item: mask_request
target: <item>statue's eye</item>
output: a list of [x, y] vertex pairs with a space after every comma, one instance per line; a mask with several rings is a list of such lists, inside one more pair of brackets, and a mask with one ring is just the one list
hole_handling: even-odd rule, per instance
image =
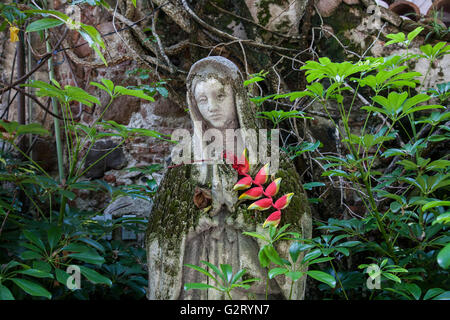
[[218, 100], [223, 100], [225, 97], [225, 95], [223, 94], [219, 94], [217, 97]]
[[202, 104], [207, 102], [207, 98], [203, 96], [201, 97], [200, 97], [197, 99], [198, 103], [202, 103]]

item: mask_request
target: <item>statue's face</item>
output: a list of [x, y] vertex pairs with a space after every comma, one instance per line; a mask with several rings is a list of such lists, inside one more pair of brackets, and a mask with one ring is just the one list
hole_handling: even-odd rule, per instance
[[199, 110], [204, 119], [210, 123], [214, 128], [224, 128], [227, 123], [235, 119], [236, 115], [234, 101], [234, 94], [231, 85], [225, 85], [215, 78], [211, 78], [204, 81], [198, 82], [194, 89], [194, 96]]

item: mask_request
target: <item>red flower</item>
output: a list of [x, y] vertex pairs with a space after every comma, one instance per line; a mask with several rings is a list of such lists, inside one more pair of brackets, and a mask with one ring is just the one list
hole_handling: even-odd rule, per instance
[[250, 169], [250, 166], [248, 158], [248, 150], [244, 149], [243, 153], [239, 159], [231, 152], [228, 151], [224, 152], [224, 158], [227, 159], [231, 159], [232, 161], [232, 167], [237, 171], [239, 175], [244, 175], [248, 173]]
[[234, 185], [233, 189], [236, 190], [244, 190], [250, 188], [250, 185], [251, 187], [253, 181], [251, 177], [249, 176], [248, 176], [241, 179]]
[[273, 212], [265, 221], [263, 225], [263, 228], [270, 225], [276, 227], [277, 227], [280, 222], [281, 218], [281, 213], [278, 209], [278, 211]]
[[239, 196], [239, 200], [246, 199], [251, 200], [255, 200], [261, 197], [263, 193], [263, 188], [261, 187], [254, 187], [245, 192]]
[[278, 178], [269, 184], [265, 191], [265, 195], [271, 197], [277, 194], [279, 190], [281, 181], [281, 178]]
[[294, 194], [295, 193], [290, 193], [285, 195], [284, 195], [275, 202], [274, 207], [279, 210], [285, 209], [289, 204]]
[[254, 182], [257, 184], [264, 184], [266, 183], [268, 179], [269, 169], [269, 164], [267, 164], [261, 168], [255, 177]]
[[272, 199], [270, 198], [264, 198], [255, 202], [248, 207], [248, 210], [254, 210], [263, 211], [269, 209], [272, 205]]

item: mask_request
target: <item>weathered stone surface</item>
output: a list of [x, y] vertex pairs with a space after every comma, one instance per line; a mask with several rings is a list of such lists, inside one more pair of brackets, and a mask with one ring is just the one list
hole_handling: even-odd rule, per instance
[[139, 198], [134, 198], [125, 196], [118, 198], [114, 201], [105, 209], [104, 214], [109, 214], [113, 217], [120, 217], [124, 215], [132, 214], [141, 217], [148, 217], [152, 206], [152, 202]]
[[[183, 290], [184, 283], [208, 281], [204, 275], [183, 266], [187, 263], [198, 265], [204, 260], [216, 265], [230, 264], [234, 271], [245, 268], [248, 272], [248, 277], [266, 279], [266, 271], [259, 265], [258, 252], [263, 244], [241, 233], [245, 231], [262, 231], [261, 225], [267, 215], [257, 214], [247, 210], [249, 203], [237, 203], [237, 192], [232, 189], [238, 178], [236, 171], [227, 164], [202, 164], [197, 165], [180, 165], [168, 168], [160, 185], [149, 220], [146, 243], [149, 269], [149, 299], [225, 299], [223, 295], [212, 290]], [[187, 81], [188, 91], [187, 98], [192, 122], [199, 122], [199, 126], [194, 127], [194, 136], [199, 136], [201, 125], [205, 129], [214, 128], [220, 131], [239, 128], [243, 129], [260, 128], [246, 91], [243, 87], [240, 72], [232, 62], [222, 57], [210, 57], [201, 60], [192, 67]], [[280, 154], [279, 170], [275, 174], [283, 180], [279, 194], [294, 193], [290, 206], [283, 211], [283, 223], [291, 223], [291, 229], [301, 233], [304, 238], [311, 238], [311, 219], [309, 206], [298, 174], [284, 153]], [[281, 277], [269, 281], [269, 298], [274, 299], [288, 298], [291, 282]], [[234, 299], [264, 298], [266, 282], [264, 280], [253, 285], [249, 291], [238, 290], [232, 294]], [[295, 283], [293, 290], [293, 299], [303, 299], [304, 289], [304, 279]], [[193, 139], [193, 152], [205, 160], [204, 147], [201, 141]], [[282, 257], [288, 257], [288, 245], [280, 241], [278, 249]], [[211, 194], [211, 204], [206, 198], [198, 200], [199, 188]], [[259, 163], [253, 167], [250, 173], [253, 177], [262, 165]], [[240, 138], [247, 142], [246, 131], [242, 131]], [[219, 92], [223, 92], [224, 96], [219, 98]]]
[[[106, 156], [104, 159], [100, 160], [90, 169], [86, 172], [85, 176], [89, 178], [102, 178], [105, 172], [111, 169], [120, 169], [127, 165], [126, 159], [123, 153], [122, 148], [119, 147]], [[86, 157], [85, 168], [86, 169], [118, 145], [111, 140], [97, 141]]]
[[316, 5], [318, 10], [322, 17], [329, 17], [333, 14], [340, 4], [341, 4], [342, 0], [319, 0]]
[[252, 16], [255, 21], [273, 31], [284, 32], [291, 35], [298, 34], [298, 26], [309, 0], [300, 0], [302, 1], [292, 0], [271, 1], [265, 0], [245, 0], [248, 8]]

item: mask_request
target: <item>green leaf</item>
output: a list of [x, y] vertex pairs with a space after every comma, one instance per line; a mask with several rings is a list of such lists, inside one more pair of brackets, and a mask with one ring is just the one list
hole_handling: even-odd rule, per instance
[[38, 278], [49, 278], [53, 279], [54, 278], [52, 274], [47, 272], [42, 271], [37, 269], [25, 269], [27, 270], [23, 270], [16, 272], [22, 274]]
[[274, 263], [279, 265], [283, 265], [285, 264], [274, 247], [271, 245], [268, 245], [264, 246], [264, 252], [269, 259]]
[[0, 285], [0, 301], [5, 300], [15, 300], [15, 299], [10, 290], [5, 286], [1, 284]]
[[427, 291], [423, 298], [423, 300], [428, 300], [433, 298], [445, 292], [446, 291], [440, 288], [432, 288]]
[[258, 233], [254, 232], [243, 232], [244, 235], [247, 235], [253, 237], [258, 238], [262, 240], [267, 241], [267, 239], [262, 235]]
[[65, 286], [67, 285], [67, 281], [70, 275], [66, 272], [60, 269], [55, 269], [56, 278], [58, 282]]
[[320, 249], [317, 249], [310, 252], [305, 255], [302, 261], [302, 265], [303, 264], [309, 261], [317, 258], [322, 255], [322, 253]]
[[437, 201], [431, 201], [426, 204], [422, 206], [422, 211], [425, 211], [432, 208], [439, 206], [450, 206], [450, 201], [443, 201], [439, 200]]
[[307, 272], [307, 275], [317, 280], [327, 284], [328, 285], [332, 288], [335, 288], [336, 284], [336, 279], [331, 275], [325, 272], [312, 270]]
[[222, 271], [224, 276], [225, 276], [228, 283], [230, 283], [232, 279], [233, 275], [232, 269], [231, 265], [227, 264], [221, 264], [220, 267]]
[[302, 278], [305, 273], [298, 271], [290, 271], [285, 274], [288, 278], [292, 279], [293, 282], [297, 281], [301, 278]]
[[23, 230], [23, 233], [26, 238], [31, 242], [41, 249], [44, 250], [45, 250], [45, 246], [41, 239], [33, 233], [27, 230]]
[[23, 13], [41, 14], [46, 15], [52, 15], [57, 17], [65, 21], [66, 22], [69, 18], [67, 15], [61, 12], [54, 10], [24, 10]]
[[45, 19], [38, 20], [31, 23], [27, 26], [26, 31], [27, 32], [34, 32], [51, 28], [64, 24], [64, 22], [58, 19], [50, 18], [43, 18]]
[[146, 94], [145, 94], [143, 90], [136, 90], [128, 89], [122, 86], [116, 86], [115, 89], [115, 93], [117, 94], [133, 96], [144, 99], [150, 101], [155, 101], [153, 97]]
[[289, 249], [289, 253], [293, 263], [296, 263], [301, 252], [304, 250], [304, 246], [298, 241], [293, 241]]
[[54, 225], [50, 227], [47, 233], [49, 245], [51, 250], [56, 247], [61, 237], [62, 233], [61, 229], [58, 227]]
[[443, 249], [442, 248], [438, 254], [437, 259], [438, 264], [444, 269], [448, 269], [450, 265], [450, 243], [448, 243]]
[[99, 255], [94, 251], [83, 251], [85, 252], [73, 253], [68, 254], [68, 258], [69, 257], [85, 262], [90, 263], [97, 265], [102, 265], [105, 261], [105, 259]]
[[445, 212], [437, 217], [435, 221], [433, 221], [433, 225], [437, 223], [445, 224], [449, 224], [450, 222], [450, 212]]
[[11, 278], [13, 279], [9, 279], [12, 281], [19, 287], [23, 290], [30, 295], [35, 296], [40, 296], [45, 297], [49, 299], [51, 299], [52, 296], [50, 292], [49, 292], [44, 288], [40, 285], [31, 281], [23, 279], [15, 278]]
[[259, 250], [258, 257], [261, 267], [265, 268], [269, 266], [270, 264], [270, 260], [266, 255], [264, 249], [264, 247], [263, 247]]
[[[220, 271], [218, 267], [206, 261], [202, 261], [204, 260], [200, 261], [200, 262], [206, 265], [210, 268], [225, 282], [226, 282], [226, 279], [224, 274]], [[216, 282], [218, 282], [217, 279]]]
[[34, 251], [25, 251], [20, 254], [21, 259], [26, 260], [36, 259], [40, 259], [44, 257], [40, 254]]
[[273, 268], [275, 269], [271, 269], [268, 273], [269, 279], [273, 279], [274, 277], [282, 274], [286, 274], [289, 270], [285, 268]]
[[325, 184], [321, 182], [312, 182], [304, 184], [303, 185], [304, 189], [307, 190], [312, 190], [312, 188], [316, 187], [325, 186]]
[[185, 283], [184, 286], [184, 290], [187, 291], [193, 289], [198, 289], [202, 290], [209, 289], [217, 289], [217, 288], [211, 285], [202, 283]]
[[407, 37], [410, 42], [425, 29], [422, 27], [418, 27], [412, 31], [409, 33], [408, 33]]
[[108, 278], [100, 274], [96, 271], [92, 269], [83, 266], [79, 266], [81, 272], [83, 276], [84, 276], [91, 282], [95, 284], [105, 284], [111, 287], [112, 285], [112, 281]]
[[398, 283], [401, 283], [401, 279], [397, 276], [393, 274], [387, 272], [383, 272], [382, 275], [388, 279], [392, 280]]

